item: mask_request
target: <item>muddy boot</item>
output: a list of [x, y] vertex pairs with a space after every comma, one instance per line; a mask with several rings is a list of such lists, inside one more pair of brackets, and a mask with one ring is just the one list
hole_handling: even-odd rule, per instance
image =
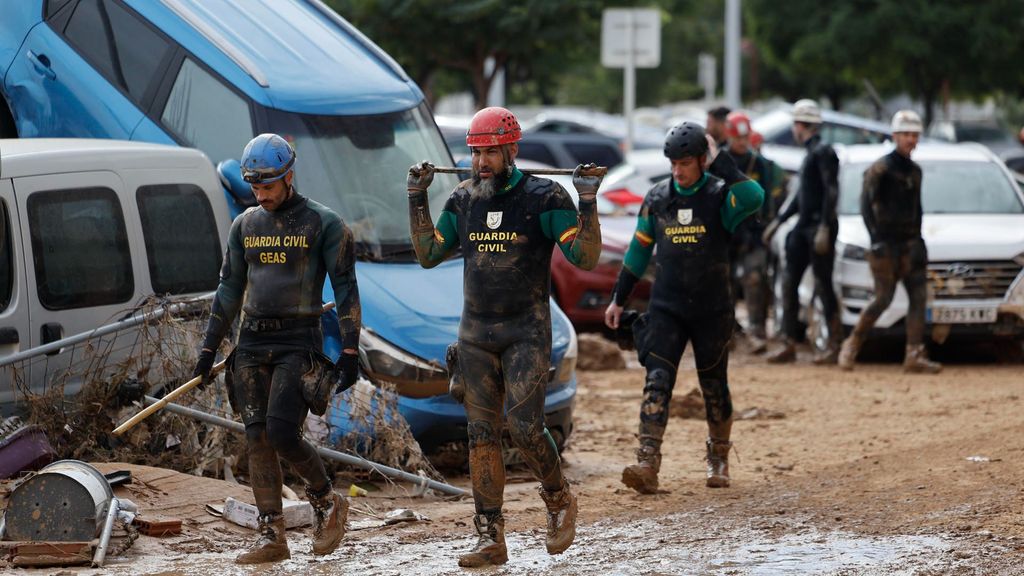
[[542, 499], [547, 507], [547, 530], [546, 547], [549, 554], [559, 554], [564, 551], [573, 543], [576, 532], [576, 520], [578, 509], [577, 499], [571, 492], [568, 481], [563, 478], [562, 489], [550, 492], [541, 487], [539, 491]]
[[754, 328], [748, 333], [747, 338], [751, 353], [759, 355], [765, 353], [767, 350], [767, 339], [763, 329]]
[[787, 338], [783, 340], [783, 347], [768, 355], [765, 359], [770, 363], [776, 364], [791, 363], [796, 362], [796, 350], [795, 345], [792, 340]]
[[660, 451], [655, 446], [643, 445], [636, 451], [638, 463], [626, 467], [622, 474], [622, 483], [642, 494], [655, 494], [658, 489], [658, 473], [660, 469], [661, 457]]
[[924, 345], [907, 345], [903, 367], [904, 372], [911, 373], [921, 373], [934, 374], [940, 372], [942, 368], [941, 364], [929, 360]]
[[707, 473], [706, 486], [713, 488], [728, 487], [730, 483], [728, 460], [728, 453], [732, 446], [732, 442], [725, 440], [717, 440], [709, 437], [706, 442], [707, 452], [706, 456], [707, 466]]
[[238, 556], [235, 561], [236, 564], [253, 564], [279, 561], [291, 558], [287, 543], [283, 516], [278, 514], [272, 515], [259, 515], [258, 526], [259, 538], [248, 551]]
[[490, 565], [498, 565], [506, 563], [508, 559], [506, 546], [504, 538], [504, 519], [500, 511], [474, 515], [474, 522], [479, 538], [475, 547], [469, 552], [459, 557], [458, 563], [460, 567], [480, 567]]
[[838, 359], [838, 364], [841, 369], [845, 371], [852, 371], [862, 343], [861, 339], [855, 331], [844, 341], [841, 347]]
[[312, 553], [316, 555], [324, 555], [332, 553], [338, 546], [345, 533], [345, 525], [348, 513], [348, 501], [332, 490], [320, 498], [308, 498], [314, 510], [314, 528], [312, 544]]

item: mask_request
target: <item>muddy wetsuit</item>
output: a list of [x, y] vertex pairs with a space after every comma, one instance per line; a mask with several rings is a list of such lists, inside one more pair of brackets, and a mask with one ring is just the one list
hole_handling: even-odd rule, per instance
[[555, 243], [570, 262], [586, 270], [595, 267], [601, 249], [600, 233], [594, 202], [581, 202], [578, 213], [568, 193], [551, 180], [523, 175], [517, 168], [491, 199], [473, 199], [470, 180], [464, 181], [453, 191], [434, 227], [424, 193], [410, 195], [410, 216], [412, 239], [421, 266], [434, 267], [460, 245], [464, 256], [464, 307], [459, 330], [459, 368], [466, 387], [464, 403], [467, 412], [471, 478], [477, 514], [501, 511], [504, 486], [504, 469], [501, 451], [503, 408], [507, 408], [507, 432], [534, 474], [548, 492], [562, 489], [562, 476], [557, 449], [544, 424], [544, 402], [551, 361], [550, 262]]
[[313, 497], [321, 496], [332, 487], [317, 452], [301, 435], [308, 409], [303, 389], [304, 380], [330, 378], [334, 372], [329, 360], [322, 355], [321, 304], [325, 276], [329, 276], [334, 291], [342, 337], [342, 349], [357, 348], [361, 322], [354, 263], [352, 235], [340, 218], [328, 208], [296, 193], [273, 212], [254, 206], [235, 219], [229, 232], [228, 247], [203, 348], [216, 350], [240, 308], [245, 313], [233, 357], [232, 382], [228, 390], [230, 403], [245, 423], [252, 489], [261, 515], [280, 515], [282, 475], [278, 454], [288, 460], [307, 484], [307, 492]]
[[902, 280], [908, 295], [909, 305], [906, 317], [906, 337], [908, 347], [923, 344], [925, 307], [927, 296], [927, 250], [921, 235], [922, 210], [921, 201], [922, 172], [917, 164], [894, 150], [871, 165], [865, 172], [861, 200], [861, 212], [872, 243], [868, 258], [875, 284], [873, 299], [863, 311], [854, 330], [857, 336], [862, 337], [872, 328], [880, 315], [891, 303], [897, 282]]
[[650, 190], [641, 208], [636, 232], [627, 251], [613, 295], [615, 304], [624, 306], [633, 288], [646, 269], [653, 251], [657, 247], [656, 274], [648, 310], [634, 325], [638, 358], [647, 371], [640, 417], [640, 443], [659, 450], [669, 414], [669, 403], [676, 379], [678, 364], [688, 342], [692, 342], [699, 382], [703, 394], [707, 421], [713, 437], [728, 440], [728, 427], [731, 423], [732, 405], [727, 381], [728, 343], [733, 333], [734, 313], [731, 295], [729, 250], [732, 234], [740, 223], [760, 208], [764, 193], [759, 185], [741, 173], [727, 154], [719, 154], [707, 173], [690, 188], [682, 188], [672, 179], [658, 183]]
[[751, 151], [741, 156], [725, 149], [738, 167], [748, 178], [758, 183], [765, 192], [765, 199], [759, 211], [754, 215], [742, 221], [737, 227], [733, 236], [732, 253], [734, 265], [741, 267], [740, 278], [748, 316], [748, 329], [753, 336], [763, 339], [767, 336], [765, 328], [769, 295], [768, 274], [768, 252], [761, 238], [767, 223], [774, 219], [779, 205], [777, 199], [782, 195], [781, 186], [774, 182], [775, 174], [772, 165], [762, 156]]
[[[785, 240], [785, 264], [783, 280], [783, 328], [785, 336], [793, 342], [800, 340], [797, 313], [799, 305], [798, 288], [807, 266], [811, 265], [826, 319], [831, 327], [838, 327], [838, 304], [832, 281], [835, 254], [834, 245], [838, 230], [836, 207], [838, 191], [838, 158], [830, 145], [821, 142], [821, 136], [816, 134], [805, 142], [807, 152], [799, 172], [799, 187], [796, 196], [777, 218], [780, 223], [799, 213], [797, 223]], [[818, 228], [822, 224], [828, 226], [830, 235], [827, 253], [820, 255], [814, 251], [814, 238]]]

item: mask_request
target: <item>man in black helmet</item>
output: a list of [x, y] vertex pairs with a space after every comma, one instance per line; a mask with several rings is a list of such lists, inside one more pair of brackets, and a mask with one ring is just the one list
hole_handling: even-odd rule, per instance
[[728, 347], [735, 321], [731, 294], [729, 251], [731, 236], [741, 222], [760, 208], [765, 191], [741, 172], [728, 154], [720, 154], [713, 141], [698, 124], [686, 121], [672, 128], [666, 138], [664, 152], [671, 161], [672, 178], [654, 185], [641, 207], [637, 226], [605, 316], [607, 326], [617, 330], [625, 303], [639, 278], [643, 275], [655, 246], [658, 252], [656, 279], [653, 286], [648, 312], [633, 324], [638, 358], [647, 371], [640, 414], [638, 463], [624, 468], [622, 482], [643, 494], [656, 493], [661, 458], [660, 449], [669, 414], [669, 402], [676, 379], [678, 364], [687, 342], [692, 342], [700, 386], [704, 397], [709, 434], [707, 441], [707, 487], [729, 486], [728, 457], [733, 410], [727, 380]]

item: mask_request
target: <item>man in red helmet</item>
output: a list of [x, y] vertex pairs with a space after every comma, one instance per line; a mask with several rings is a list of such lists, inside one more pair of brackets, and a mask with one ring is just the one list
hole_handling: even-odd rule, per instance
[[747, 312], [746, 336], [754, 353], [763, 353], [767, 348], [766, 323], [769, 293], [768, 276], [768, 253], [761, 237], [766, 224], [774, 218], [778, 207], [784, 199], [781, 184], [774, 181], [774, 172], [769, 162], [753, 149], [750, 141], [753, 134], [749, 118], [745, 112], [733, 111], [727, 115], [726, 134], [728, 139], [726, 151], [740, 170], [750, 179], [757, 182], [765, 192], [765, 199], [760, 209], [753, 217], [745, 219], [737, 226], [732, 239], [733, 263], [740, 280]]
[[579, 211], [564, 188], [549, 180], [525, 175], [514, 166], [522, 131], [514, 115], [502, 107], [489, 107], [476, 113], [467, 134], [467, 145], [472, 149], [472, 178], [460, 183], [450, 196], [435, 225], [430, 216], [426, 190], [433, 178], [433, 166], [425, 162], [410, 167], [408, 181], [411, 233], [418, 260], [426, 269], [437, 265], [459, 246], [464, 256], [464, 306], [455, 361], [448, 364], [465, 386], [463, 402], [467, 413], [471, 476], [476, 512], [474, 521], [479, 537], [476, 547], [459, 558], [459, 566], [468, 567], [502, 564], [507, 561], [502, 510], [505, 474], [501, 451], [503, 416], [511, 439], [541, 484], [540, 493], [548, 512], [546, 548], [551, 555], [563, 552], [574, 540], [577, 503], [561, 470], [557, 447], [544, 425], [544, 398], [551, 352], [550, 263], [553, 247], [556, 243], [570, 262], [587, 271], [596, 265], [602, 244], [595, 206], [600, 177], [587, 175], [589, 167], [578, 166], [572, 179], [579, 196]]

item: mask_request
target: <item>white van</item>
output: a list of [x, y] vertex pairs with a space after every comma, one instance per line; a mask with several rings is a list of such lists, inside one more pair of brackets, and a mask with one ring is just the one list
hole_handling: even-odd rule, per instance
[[54, 352], [46, 361], [4, 365], [4, 358], [111, 323], [151, 295], [194, 296], [216, 290], [229, 222], [215, 216], [227, 214], [226, 202], [215, 169], [203, 153], [193, 149], [128, 141], [72, 139], [0, 139], [0, 406], [10, 406], [27, 382], [35, 392], [48, 384], [49, 374], [71, 361]]

